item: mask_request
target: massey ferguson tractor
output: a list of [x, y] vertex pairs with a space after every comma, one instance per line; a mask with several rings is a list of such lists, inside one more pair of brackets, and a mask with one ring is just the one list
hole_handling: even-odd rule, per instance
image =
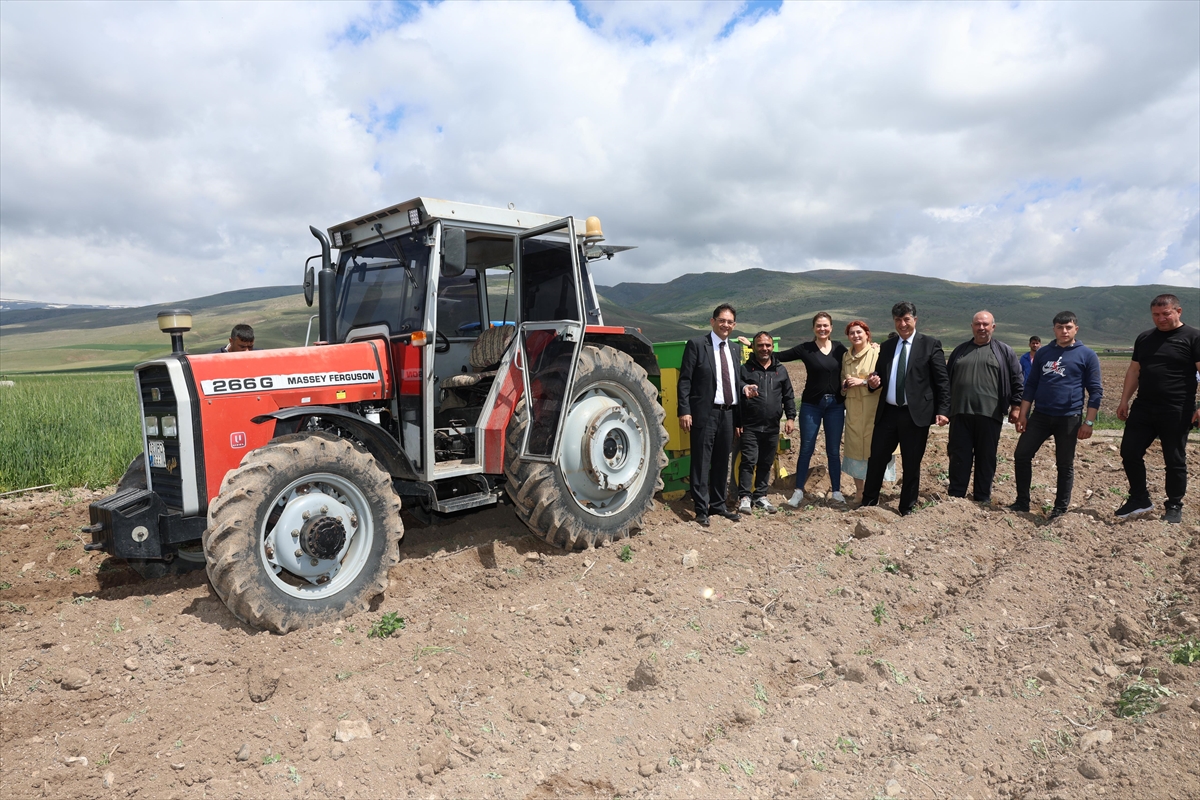
[[91, 550], [102, 550], [145, 569], [180, 559], [203, 562], [213, 587], [234, 615], [252, 626], [281, 633], [352, 615], [387, 587], [387, 570], [398, 562], [402, 505], [421, 517], [492, 506], [505, 496], [533, 534], [564, 550], [602, 546], [639, 530], [666, 466], [664, 414], [650, 376], [660, 375], [651, 343], [635, 329], [604, 325], [590, 265], [626, 248], [604, 245], [598, 218], [588, 218], [581, 233], [575, 219], [419, 198], [335, 226], [326, 233], [310, 228], [322, 248], [304, 269], [305, 299], [318, 298], [319, 339], [312, 346], [208, 355], [187, 355], [181, 337], [192, 325], [186, 311], [159, 314], [159, 327], [172, 335], [172, 354], [136, 367], [145, 448], [113, 495], [91, 505]]

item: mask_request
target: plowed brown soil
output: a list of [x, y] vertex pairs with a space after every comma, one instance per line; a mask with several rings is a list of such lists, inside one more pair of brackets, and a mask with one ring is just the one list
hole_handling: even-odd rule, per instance
[[[659, 505], [623, 560], [620, 547], [568, 555], [538, 543], [504, 506], [423, 528], [411, 522], [387, 592], [373, 609], [337, 624], [278, 637], [248, 629], [226, 612], [201, 571], [145, 582], [118, 560], [81, 550], [90, 492], [45, 493], [0, 500], [0, 635], [3, 639], [0, 795], [6, 798], [760, 797], [1187, 798], [1200, 797], [1200, 666], [1169, 662], [1176, 636], [1200, 636], [1200, 512], [1189, 497], [1181, 526], [1151, 518], [1119, 523], [1111, 516], [1125, 487], [1114, 435], [1100, 434], [1079, 447], [1074, 509], [1056, 521], [944, 497], [945, 435], [936, 432], [921, 475], [925, 508], [905, 518], [896, 517], [894, 489], [877, 509], [846, 510], [830, 502], [698, 528], [685, 501]], [[1170, 691], [1159, 710], [1134, 719], [1115, 716], [1118, 694], [1138, 677]], [[1053, 499], [1053, 454], [1049, 443], [1035, 462], [1035, 506]], [[1012, 501], [1010, 428], [1002, 439], [997, 502]], [[408, 625], [389, 639], [367, 637], [384, 612], [397, 612]], [[1149, 454], [1152, 485], [1161, 510], [1163, 464], [1157, 446]], [[820, 468], [808, 488], [829, 488]], [[1192, 499], [1200, 482], [1193, 448]]]

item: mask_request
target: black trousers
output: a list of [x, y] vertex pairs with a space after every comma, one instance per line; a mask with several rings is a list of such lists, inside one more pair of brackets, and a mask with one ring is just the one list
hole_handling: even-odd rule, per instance
[[974, 486], [973, 499], [982, 503], [990, 500], [996, 468], [998, 444], [1002, 428], [1002, 421], [988, 416], [969, 414], [960, 414], [950, 417], [948, 449], [949, 453], [949, 495], [955, 497], [965, 497], [974, 466]]
[[929, 427], [915, 425], [908, 409], [889, 405], [881, 399], [882, 412], [877, 419], [873, 434], [862, 500], [864, 506], [877, 505], [885, 471], [895, 449], [899, 444], [903, 474], [899, 510], [902, 515], [914, 510], [918, 497], [921, 465], [928, 441]]
[[774, 429], [754, 430], [744, 428], [741, 438], [741, 459], [738, 478], [739, 490], [739, 498], [750, 497], [755, 501], [765, 497], [770, 484], [779, 438], [779, 431], [777, 425]]
[[1130, 499], [1150, 502], [1144, 457], [1149, 446], [1156, 438], [1160, 440], [1165, 464], [1166, 477], [1165, 484], [1168, 506], [1181, 506], [1186, 491], [1187, 477], [1186, 444], [1194, 408], [1191, 404], [1184, 407], [1167, 407], [1151, 405], [1135, 400], [1126, 423], [1121, 445], [1121, 457], [1130, 488]]
[[696, 515], [707, 516], [726, 510], [726, 497], [729, 481], [729, 471], [734, 431], [733, 420], [733, 410], [714, 407], [705, 419], [694, 415], [691, 436], [690, 482]]
[[1083, 417], [1079, 415], [1060, 417], [1045, 415], [1034, 411], [1028, 415], [1026, 430], [1020, 436], [1014, 454], [1014, 462], [1017, 493], [1016, 502], [1029, 504], [1032, 473], [1032, 459], [1043, 444], [1053, 435], [1055, 442], [1055, 457], [1057, 469], [1057, 484], [1054, 508], [1064, 511], [1069, 508], [1073, 486], [1073, 463], [1078, 440], [1077, 436]]

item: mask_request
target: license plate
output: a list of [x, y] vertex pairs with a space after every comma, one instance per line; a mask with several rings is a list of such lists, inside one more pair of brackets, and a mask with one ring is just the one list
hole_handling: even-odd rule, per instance
[[154, 468], [166, 468], [167, 464], [165, 450], [165, 443], [160, 440], [148, 440], [148, 451], [150, 459], [150, 465]]

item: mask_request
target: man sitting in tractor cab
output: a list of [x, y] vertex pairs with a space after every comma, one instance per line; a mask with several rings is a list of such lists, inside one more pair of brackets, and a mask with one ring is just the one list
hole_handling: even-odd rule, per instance
[[254, 345], [255, 337], [253, 329], [250, 325], [239, 323], [234, 326], [227, 344], [216, 350], [212, 353], [232, 353], [248, 351], [254, 349]]

